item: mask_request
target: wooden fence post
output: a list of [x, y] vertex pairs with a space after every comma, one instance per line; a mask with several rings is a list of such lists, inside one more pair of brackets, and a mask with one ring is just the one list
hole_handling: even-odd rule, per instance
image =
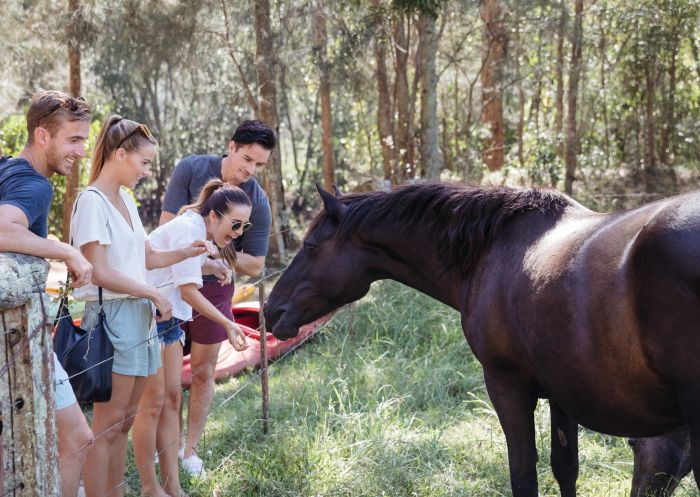
[[261, 375], [262, 405], [262, 421], [263, 433], [268, 434], [269, 412], [269, 387], [268, 366], [267, 343], [267, 335], [264, 314], [265, 288], [265, 268], [263, 268], [259, 285], [259, 327], [260, 345], [261, 361], [260, 359]]
[[60, 494], [53, 380], [53, 350], [50, 332], [51, 321], [47, 314], [45, 288], [49, 265], [45, 260], [30, 256], [11, 253], [0, 253], [0, 414], [2, 421], [0, 444], [0, 495], [18, 497], [56, 497]]

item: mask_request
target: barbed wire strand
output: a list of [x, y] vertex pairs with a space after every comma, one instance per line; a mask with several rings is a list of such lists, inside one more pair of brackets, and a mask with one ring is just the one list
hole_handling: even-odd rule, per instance
[[[102, 435], [97, 435], [99, 436], [93, 438], [90, 442], [88, 442], [73, 452], [67, 455], [62, 457], [60, 460], [67, 458], [75, 454], [80, 451], [88, 445], [90, 445], [97, 438]], [[81, 374], [103, 363], [108, 361], [114, 357], [119, 354], [116, 354], [111, 357], [95, 365], [89, 367], [69, 377], [68, 379], [72, 378]], [[116, 426], [121, 425], [124, 420], [128, 420], [130, 418], [128, 417], [114, 425], [103, 432], [103, 433], [107, 433]], [[197, 370], [193, 371], [192, 374], [193, 376], [210, 364], [206, 364]], [[173, 326], [156, 335], [153, 337], [166, 333], [174, 328]], [[142, 342], [133, 347], [146, 343], [153, 338], [150, 338]], [[221, 302], [216, 306], [221, 306], [226, 304], [228, 302]], [[59, 383], [63, 384], [67, 380], [58, 380]], [[217, 356], [216, 360], [218, 365], [220, 361], [219, 357]], [[135, 411], [134, 415], [139, 412], [140, 411]]]
[[[110, 357], [88, 367], [68, 377], [69, 380], [105, 363], [115, 358], [116, 357], [126, 353], [135, 348], [152, 341], [157, 338], [167, 333], [180, 324], [174, 324], [174, 325], [160, 332], [156, 333], [128, 348], [121, 351], [117, 352]], [[231, 302], [221, 302], [214, 307], [220, 307], [226, 305], [231, 305]], [[187, 322], [191, 322], [198, 317], [203, 315], [198, 313], [193, 315], [192, 319]], [[67, 380], [58, 380], [62, 384]]]
[[0, 497], [10, 496], [8, 495], [12, 494], [14, 495], [14, 493], [18, 490], [20, 490], [24, 488], [24, 482], [20, 482], [15, 485], [15, 487], [11, 489], [0, 495]]
[[[87, 446], [92, 444], [97, 439], [106, 434], [115, 428], [121, 426], [124, 421], [127, 421], [136, 416], [142, 410], [151, 406], [144, 406], [144, 407], [135, 411], [135, 412], [121, 420], [94, 437], [91, 441], [87, 442], [71, 453], [61, 458], [60, 460], [66, 459], [79, 452]], [[202, 367], [196, 370], [192, 371], [192, 376], [194, 376], [212, 364], [212, 362], [204, 364]], [[158, 397], [154, 400], [160, 400], [165, 398], [165, 395]], [[220, 359], [217, 355], [216, 364], [225, 359]], [[241, 352], [245, 355], [245, 351]], [[225, 303], [221, 303], [220, 305]]]
[[[42, 296], [40, 299], [44, 318], [41, 323], [26, 340], [22, 347], [4, 367], [0, 372], [1, 377], [27, 346], [33, 337], [37, 336], [39, 331], [48, 324], [48, 317]], [[141, 409], [138, 409], [128, 417], [116, 423], [111, 427], [101, 433], [75, 451], [61, 458], [60, 460], [68, 458], [84, 449], [85, 447], [94, 443], [94, 440], [105, 435], [115, 428], [120, 426], [125, 422], [136, 416], [141, 410], [150, 406], [145, 406]], [[252, 375], [247, 382], [242, 385], [236, 393], [214, 408], [213, 412], [229, 401], [255, 381], [262, 374], [262, 370]], [[271, 279], [285, 271], [286, 267], [269, 274], [251, 283], [245, 285], [255, 287], [264, 281]], [[158, 333], [120, 353], [125, 353], [125, 352], [154, 339], [158, 336], [166, 333], [174, 328], [174, 325]], [[278, 360], [281, 360], [308, 340], [309, 337], [306, 338], [282, 355]], [[72, 378], [89, 370], [115, 357], [117, 353], [110, 358], [95, 365], [89, 367], [82, 371], [71, 376]], [[215, 359], [217, 364], [227, 358], [234, 350], [230, 349], [225, 357], [218, 357]], [[259, 327], [256, 330], [263, 339], [267, 339], [266, 332]], [[110, 491], [108, 495], [112, 493], [127, 482], [124, 480]], [[193, 377], [203, 369], [210, 365], [206, 364], [199, 369], [191, 372]], [[116, 301], [125, 300], [132, 297], [125, 297], [117, 299], [111, 299], [110, 303]], [[55, 320], [55, 324], [61, 319], [73, 316], [67, 315]], [[230, 305], [230, 302], [223, 302], [218, 305]], [[4, 313], [2, 313], [3, 321], [3, 327], [6, 328], [4, 321]], [[202, 314], [197, 314], [192, 317], [193, 320]], [[43, 291], [43, 286], [38, 285], [37, 281], [37, 287]], [[4, 332], [5, 334], [14, 333], [14, 331]], [[159, 454], [168, 447], [161, 449]], [[170, 283], [158, 287], [168, 286]], [[87, 311], [84, 308], [82, 315]], [[174, 443], [179, 441], [179, 437]], [[243, 354], [245, 357], [245, 350]]]
[[[251, 374], [249, 378], [231, 395], [223, 401], [216, 405], [210, 410], [209, 414], [212, 414], [239, 395], [244, 390], [255, 382], [263, 373], [263, 368], [259, 368], [256, 372]], [[274, 360], [274, 364], [278, 364], [312, 338], [324, 327], [326, 323], [325, 322], [302, 340], [282, 355]], [[212, 472], [218, 472], [228, 460], [235, 454], [235, 449], [221, 461], [221, 462]], [[111, 494], [119, 488], [127, 483], [126, 478], [109, 491], [107, 495]], [[158, 456], [165, 450], [176, 443], [180, 442], [179, 437], [160, 451], [156, 452]], [[137, 472], [142, 466], [136, 465]], [[258, 331], [262, 332], [258, 326]], [[257, 423], [254, 421], [249, 424]], [[194, 453], [197, 453], [196, 448]]]
[[[125, 350], [115, 354], [111, 357], [104, 360], [81, 371], [70, 376], [68, 379], [73, 378], [112, 359], [118, 355], [126, 352], [153, 339], [154, 338], [148, 338]], [[141, 410], [139, 409], [130, 416], [112, 426], [79, 448], [75, 451], [61, 458], [61, 460], [70, 456], [80, 451], [88, 445], [94, 442], [95, 439], [110, 431], [116, 426], [120, 425], [131, 417], [136, 415]], [[196, 370], [192, 371], [192, 376], [194, 376], [212, 364], [208, 363]], [[267, 339], [266, 333], [259, 326], [254, 330], [257, 331], [262, 339], [263, 335]], [[174, 325], [153, 336], [159, 336], [166, 333], [178, 325]], [[228, 356], [221, 358], [218, 355], [215, 360], [217, 364], [228, 358]], [[219, 307], [227, 304], [231, 305], [227, 302], [221, 302], [215, 307]], [[193, 316], [192, 320], [202, 315], [199, 313]], [[234, 349], [230, 349], [228, 355], [232, 354]], [[270, 275], [278, 274], [284, 270], [282, 270]], [[60, 383], [64, 383], [67, 380], [59, 380]], [[262, 281], [267, 278], [262, 278], [258, 281]], [[241, 352], [245, 355], [245, 350]]]
[[[241, 393], [245, 389], [256, 381], [263, 374], [263, 369], [261, 368], [256, 372], [251, 374], [247, 381], [236, 390], [233, 394], [210, 410], [210, 414], [215, 412]], [[321, 324], [314, 332], [303, 339], [278, 358], [274, 359], [274, 363], [279, 363], [313, 337], [323, 328], [326, 323]], [[117, 423], [97, 436], [90, 442], [85, 444], [79, 449], [61, 459], [71, 456], [94, 442], [94, 440], [104, 435], [113, 429], [120, 426], [123, 422], [129, 420], [134, 417], [142, 410], [151, 406], [144, 406], [123, 420]], [[180, 442], [180, 437], [179, 437], [159, 451], [154, 452], [154, 456], [162, 454], [166, 450], [173, 445]], [[220, 470], [225, 462], [232, 457], [236, 450], [227, 455], [224, 459], [214, 470], [215, 472]], [[110, 495], [128, 482], [124, 479], [109, 491], [106, 495]], [[137, 471], [144, 466], [141, 465], [136, 466]], [[255, 330], [262, 333], [261, 326]], [[155, 401], [164, 398], [164, 395], [155, 399]], [[147, 464], [154, 464], [149, 461]]]
[[[40, 325], [28, 338], [23, 347], [14, 354], [11, 359], [0, 371], [0, 379], [3, 375], [11, 365], [24, 350], [31, 339], [38, 335], [38, 331], [42, 328]], [[283, 273], [287, 268], [286, 266], [275, 272], [260, 278], [252, 283], [243, 284], [255, 287], [262, 282], [274, 277], [279, 274]], [[69, 379], [74, 377], [88, 370], [98, 366], [112, 359], [120, 353], [118, 353], [111, 357], [93, 365], [85, 370], [70, 376]], [[109, 300], [110, 304], [126, 300], [134, 297], [129, 296]], [[151, 337], [122, 352], [121, 353], [124, 353], [152, 339]], [[173, 283], [169, 283], [155, 287], [157, 288], [162, 288], [170, 285]], [[65, 315], [54, 322], [57, 323], [61, 319], [73, 316]], [[86, 309], [84, 309], [80, 314], [80, 317], [84, 316]], [[43, 326], [47, 324], [47, 318], [42, 325]], [[7, 332], [7, 334], [14, 333], [11, 331]], [[42, 307], [43, 305], [43, 297], [42, 299]], [[6, 327], [3, 323], [4, 329]], [[193, 319], [197, 316], [193, 316]]]

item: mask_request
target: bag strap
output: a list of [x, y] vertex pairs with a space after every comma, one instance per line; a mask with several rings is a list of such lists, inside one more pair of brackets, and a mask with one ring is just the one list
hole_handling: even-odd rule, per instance
[[68, 311], [68, 289], [67, 284], [68, 286], [69, 272], [67, 275], [66, 287], [65, 291], [61, 293], [57, 312], [53, 324], [54, 328], [58, 324], [59, 320], [65, 318], [65, 316], [70, 314]]
[[[95, 190], [96, 189], [90, 190], [86, 189], [78, 195], [75, 201], [72, 211], [71, 215], [71, 219], [74, 217], [77, 207], [79, 199], [84, 193], [88, 191], [92, 191], [98, 195], [102, 200], [106, 202], [102, 195]], [[103, 288], [100, 286], [98, 286], [98, 303], [100, 307], [100, 314], [101, 318], [104, 314], [103, 307], [103, 297], [102, 292]], [[65, 301], [66, 308], [67, 306], [67, 290], [66, 293], [62, 296], [61, 303], [62, 305]], [[67, 271], [66, 282], [66, 288], [68, 290], [68, 286], [70, 279], [70, 273], [71, 272]], [[73, 238], [71, 233], [69, 240], [70, 245], [72, 245]], [[61, 307], [59, 305], [59, 312], [61, 311]]]

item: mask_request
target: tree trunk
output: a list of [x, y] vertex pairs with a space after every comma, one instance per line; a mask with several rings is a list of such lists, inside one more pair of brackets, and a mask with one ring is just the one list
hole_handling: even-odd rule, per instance
[[490, 136], [483, 142], [482, 159], [489, 170], [494, 171], [501, 169], [504, 163], [504, 130], [503, 107], [503, 69], [508, 40], [504, 21], [505, 9], [501, 0], [483, 0], [479, 6], [482, 19], [485, 23], [484, 30], [484, 36], [486, 48], [486, 62], [481, 73], [482, 97], [483, 107], [482, 122], [490, 131]]
[[[525, 168], [523, 134], [524, 136], [525, 118], [525, 99], [521, 71], [521, 61], [522, 43], [520, 31], [521, 16], [520, 9], [520, 2], [517, 0], [514, 3], [515, 19], [515, 47], [513, 60], [515, 75], [515, 84], [517, 89], [518, 101], [518, 122], [516, 130], [517, 148], [517, 152], [518, 162], [521, 168]], [[538, 50], [540, 50], [542, 42], [540, 38]], [[541, 85], [541, 76], [538, 83]]]
[[[258, 100], [259, 113], [258, 118], [267, 123], [279, 135], [279, 122], [277, 110], [276, 91], [276, 85], [272, 68], [276, 66], [275, 55], [273, 50], [269, 0], [255, 0], [256, 61], [255, 65], [259, 91]], [[284, 200], [284, 191], [282, 181], [280, 145], [274, 148], [269, 165], [264, 169], [263, 184], [270, 201], [272, 216], [272, 221], [269, 256], [272, 263], [279, 264], [284, 260], [285, 252], [285, 242], [283, 237], [288, 231], [288, 215]]]
[[394, 101], [398, 119], [394, 135], [396, 139], [398, 182], [402, 183], [412, 175], [410, 169], [414, 167], [409, 161], [410, 133], [410, 99], [407, 73], [408, 69], [409, 45], [407, 32], [410, 27], [407, 22], [403, 13], [395, 14], [394, 26], [395, 72]]
[[287, 86], [286, 75], [286, 66], [282, 65], [280, 68], [281, 73], [280, 78], [282, 97], [283, 112], [285, 117], [288, 130], [290, 134], [291, 147], [293, 158], [293, 164], [298, 177], [300, 171], [298, 160], [297, 144], [295, 136], [294, 127], [292, 123], [291, 113], [288, 96], [286, 90]]
[[607, 16], [607, 10], [604, 5], [599, 14], [601, 38], [600, 45], [600, 69], [601, 91], [601, 99], [602, 113], [604, 128], [604, 137], [605, 159], [606, 169], [610, 169], [610, 128], [609, 124], [607, 100], [606, 75], [608, 69], [606, 64], [607, 60], [606, 56], [607, 50], [607, 37], [605, 23]]
[[645, 183], [645, 187], [647, 191], [653, 191], [653, 183], [657, 172], [654, 115], [655, 91], [656, 86], [654, 77], [655, 67], [655, 62], [654, 57], [649, 56], [645, 64], [645, 119], [646, 135], [644, 159]]
[[[376, 62], [375, 75], [377, 83], [378, 98], [377, 115], [377, 124], [380, 140], [382, 154], [384, 177], [385, 182], [397, 183], [396, 157], [395, 142], [392, 123], [393, 116], [386, 65], [386, 36], [383, 16], [377, 11], [375, 25], [377, 29], [375, 36], [375, 56]], [[373, 0], [373, 7], [379, 10], [379, 0]]]
[[437, 77], [435, 65], [435, 56], [438, 48], [435, 18], [430, 14], [422, 13], [420, 23], [420, 34], [421, 38], [419, 60], [421, 92], [421, 114], [420, 147], [422, 166], [426, 179], [431, 180], [439, 180], [441, 171], [443, 167], [443, 160], [439, 146], [439, 130], [437, 114]]
[[[458, 72], [454, 70], [454, 80], [453, 84], [454, 90], [453, 104], [454, 102], [453, 117], [453, 131], [451, 140], [452, 146], [445, 148], [450, 151], [449, 159], [452, 163], [450, 168], [454, 172], [458, 172], [452, 169], [456, 166], [452, 162], [456, 161], [457, 163], [461, 162], [460, 158], [462, 154], [460, 150], [459, 143], [460, 127], [459, 129], [460, 117], [460, 92]], [[444, 113], [445, 116], [450, 115], [446, 110]], [[464, 151], [466, 154], [466, 146]], [[444, 157], [446, 161], [448, 157]]]
[[564, 52], [565, 32], [567, 12], [566, 11], [566, 0], [561, 0], [561, 10], [557, 33], [557, 48], [556, 71], [556, 102], [555, 129], [556, 151], [558, 157], [563, 158], [564, 154], [563, 122], [564, 118], [564, 79], [565, 61]]
[[569, 75], [568, 96], [568, 120], [566, 156], [565, 192], [570, 195], [572, 194], [572, 188], [575, 177], [575, 173], [577, 166], [577, 157], [579, 145], [579, 139], [577, 125], [577, 108], [578, 86], [580, 75], [580, 64], [582, 52], [582, 31], [583, 9], [583, 0], [576, 0], [575, 5], [575, 16], [574, 27], [572, 37], [572, 50]]
[[659, 148], [659, 161], [667, 166], [671, 161], [669, 155], [672, 157], [674, 153], [673, 147], [671, 144], [671, 137], [675, 129], [675, 115], [674, 111], [677, 73], [677, 64], [678, 42], [677, 39], [673, 44], [671, 56], [671, 64], [668, 75], [669, 77], [668, 91], [665, 100], [665, 110], [666, 118], [661, 133], [661, 142]]
[[[529, 123], [534, 126], [536, 136], [539, 136], [540, 128], [540, 110], [542, 99], [542, 93], [544, 66], [542, 59], [542, 51], [544, 40], [544, 29], [540, 27], [538, 34], [537, 60], [540, 67], [535, 67], [536, 79], [534, 95], [531, 100], [529, 115]], [[519, 84], [520, 88], [522, 89], [522, 84]]]
[[321, 107], [322, 133], [323, 177], [324, 188], [328, 191], [333, 191], [332, 186], [335, 182], [335, 164], [333, 150], [333, 130], [331, 108], [329, 65], [327, 58], [327, 41], [326, 14], [322, 0], [317, 0], [313, 15], [314, 29], [314, 49], [316, 64], [319, 70], [319, 88]]
[[[81, 17], [79, 0], [69, 0], [69, 21], [67, 25], [68, 35], [69, 84], [69, 91], [71, 95], [75, 97], [80, 96], [81, 91], [80, 54], [80, 35]], [[70, 241], [70, 221], [73, 205], [77, 197], [78, 190], [80, 186], [80, 158], [73, 165], [71, 171], [66, 179], [66, 184], [64, 196], [62, 225], [62, 240], [67, 243]]]

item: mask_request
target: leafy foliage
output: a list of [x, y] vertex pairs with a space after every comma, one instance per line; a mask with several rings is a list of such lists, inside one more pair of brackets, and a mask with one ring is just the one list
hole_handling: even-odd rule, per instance
[[[387, 41], [388, 84], [393, 93], [396, 76], [396, 29], [399, 16], [406, 21], [408, 61], [408, 80], [412, 113], [411, 152], [418, 163], [420, 87], [416, 81], [420, 14], [436, 14], [439, 43], [437, 52], [439, 144], [445, 163], [442, 179], [498, 182], [513, 185], [563, 186], [562, 129], [557, 129], [558, 109], [558, 80], [566, 87], [572, 18], [570, 1], [523, 0], [505, 4], [504, 18], [509, 40], [503, 82], [506, 167], [500, 172], [485, 175], [480, 150], [489, 132], [480, 119], [483, 108], [479, 78], [486, 50], [481, 16], [476, 2], [432, 0], [380, 0], [327, 4], [329, 61], [331, 68], [333, 139], [338, 184], [345, 190], [376, 187], [383, 178], [382, 153], [377, 124], [376, 42]], [[240, 0], [168, 0], [82, 1], [78, 29], [65, 31], [66, 4], [57, 0], [1, 1], [3, 38], [0, 47], [7, 60], [0, 85], [0, 120], [11, 129], [10, 116], [21, 112], [36, 87], [63, 87], [67, 80], [65, 43], [76, 38], [82, 48], [83, 93], [95, 105], [147, 123], [159, 138], [160, 149], [152, 180], [142, 182], [136, 191], [146, 223], [153, 225], [158, 217], [160, 200], [177, 159], [193, 153], [222, 153], [237, 122], [252, 116], [243, 80], [255, 91], [255, 40], [253, 6]], [[700, 6], [695, 0], [639, 1], [602, 0], [586, 4], [583, 21], [583, 57], [578, 116], [581, 140], [574, 195], [591, 206], [606, 209], [629, 206], [693, 187], [700, 159], [696, 141], [700, 128], [700, 45], [697, 41]], [[312, 0], [279, 0], [272, 9], [284, 182], [288, 202], [302, 224], [316, 205], [313, 183], [321, 178], [318, 72], [313, 57]], [[226, 44], [222, 4], [229, 11], [231, 51]], [[564, 65], [556, 64], [560, 40]], [[397, 107], [388, 109], [396, 126]], [[564, 31], [561, 41], [557, 30], [563, 18]]]

